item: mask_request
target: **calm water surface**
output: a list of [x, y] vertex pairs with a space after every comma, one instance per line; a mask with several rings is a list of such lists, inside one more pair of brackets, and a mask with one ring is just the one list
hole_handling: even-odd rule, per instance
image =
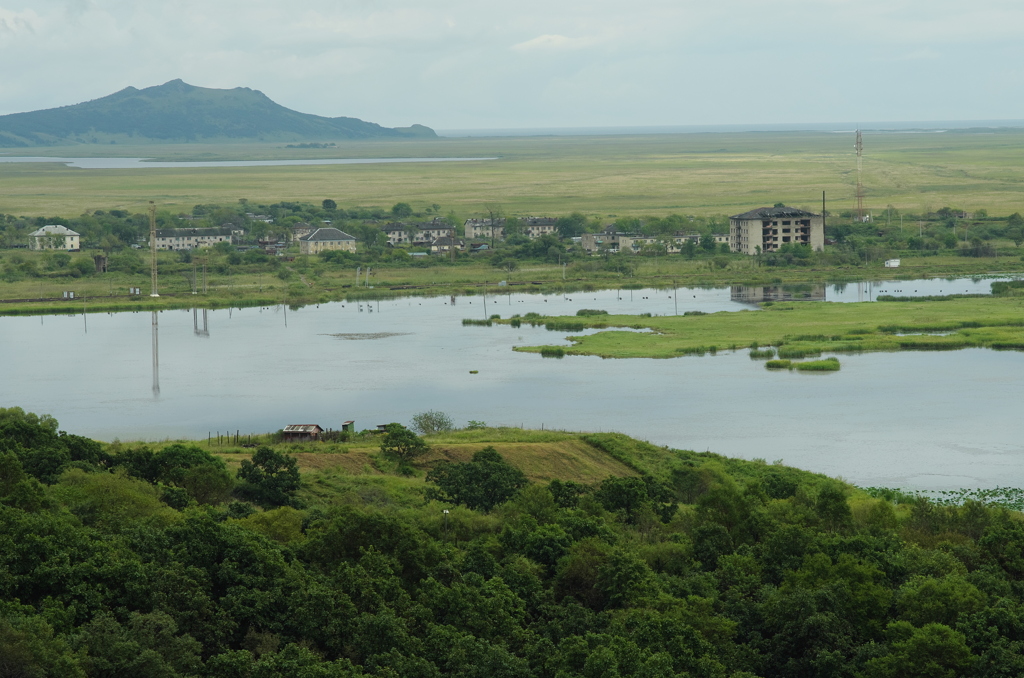
[[155, 161], [145, 158], [97, 158], [24, 157], [0, 156], [0, 163], [61, 163], [73, 168], [86, 169], [143, 169], [166, 168], [201, 168], [331, 165], [452, 162], [489, 160], [495, 160], [495, 157], [441, 158], [364, 158], [330, 159], [258, 160], [223, 161], [185, 161], [173, 162]]
[[[204, 436], [219, 431], [266, 432], [294, 422], [334, 427], [351, 418], [362, 429], [393, 421], [408, 423], [414, 413], [433, 408], [447, 412], [461, 425], [471, 419], [497, 424], [623, 432], [658, 444], [785, 463], [847, 479], [858, 484], [933, 489], [1024, 485], [1024, 428], [1018, 411], [1024, 399], [1024, 353], [981, 350], [841, 356], [843, 371], [832, 374], [770, 373], [743, 352], [665, 360], [604, 360], [587, 356], [555, 360], [511, 351], [512, 346], [564, 342], [564, 334], [528, 327], [462, 327], [461, 318], [531, 312], [572, 314], [580, 308], [601, 308], [613, 312], [666, 314], [751, 308], [721, 289], [596, 291], [563, 296], [509, 295], [482, 297], [396, 299], [369, 303], [333, 303], [292, 311], [283, 307], [205, 311], [167, 311], [157, 314], [158, 370], [153, 367], [153, 313], [0, 318], [0, 405], [53, 414], [65, 430], [107, 440]], [[868, 290], [853, 283], [825, 294], [854, 301]]]

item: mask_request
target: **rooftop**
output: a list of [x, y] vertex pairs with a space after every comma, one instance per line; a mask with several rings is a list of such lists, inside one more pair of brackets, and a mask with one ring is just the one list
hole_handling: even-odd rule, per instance
[[815, 217], [820, 215], [793, 207], [783, 206], [781, 207], [766, 207], [755, 209], [729, 218], [734, 219], [743, 220], [764, 219], [793, 218]]
[[29, 234], [32, 236], [79, 236], [80, 234], [69, 229], [62, 225], [46, 225]]
[[300, 240], [309, 242], [316, 241], [354, 241], [356, 238], [333, 227], [319, 228], [305, 236], [301, 237]]

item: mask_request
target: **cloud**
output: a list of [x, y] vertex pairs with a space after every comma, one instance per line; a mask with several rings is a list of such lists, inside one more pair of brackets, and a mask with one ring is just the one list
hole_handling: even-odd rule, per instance
[[582, 49], [596, 44], [600, 41], [594, 37], [572, 38], [556, 34], [544, 34], [529, 40], [513, 45], [512, 49], [520, 52], [543, 51], [564, 51]]
[[[295, 110], [329, 116], [349, 115], [391, 126], [418, 122], [440, 128], [674, 124], [835, 120], [947, 119], [958, 116], [1017, 118], [1024, 103], [1024, 91], [1004, 84], [1020, 82], [1024, 51], [1024, 5], [1018, 0], [763, 0], [640, 0], [627, 4], [617, 0], [518, 0], [514, 3], [449, 0], [176, 0], [146, 4], [133, 0], [0, 0], [1, 114], [65, 105], [103, 96], [128, 86], [146, 87], [177, 78], [204, 87], [250, 87]], [[818, 96], [758, 107], [736, 105], [736, 93], [760, 91], [781, 84], [816, 92]], [[864, 83], [877, 97], [852, 96], [849, 82]], [[934, 93], [948, 88], [972, 92], [952, 102]]]
[[0, 8], [0, 35], [13, 35], [26, 33], [31, 34], [35, 33], [34, 23], [38, 21], [38, 15], [31, 11], [15, 12]]

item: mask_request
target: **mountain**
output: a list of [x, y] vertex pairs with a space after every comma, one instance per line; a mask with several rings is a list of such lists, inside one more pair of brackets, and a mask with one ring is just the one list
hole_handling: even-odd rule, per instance
[[344, 117], [331, 118], [297, 112], [276, 103], [259, 91], [241, 87], [228, 90], [197, 87], [176, 79], [162, 85], [141, 89], [129, 87], [111, 95], [83, 103], [51, 109], [0, 116], [0, 147], [14, 147], [60, 145], [80, 143], [169, 143], [255, 140], [266, 141], [331, 140], [381, 138], [436, 138], [433, 129], [420, 125], [403, 128], [389, 128], [354, 118]]

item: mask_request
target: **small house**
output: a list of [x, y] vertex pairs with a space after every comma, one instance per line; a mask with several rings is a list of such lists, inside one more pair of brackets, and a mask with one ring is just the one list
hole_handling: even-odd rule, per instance
[[303, 425], [287, 425], [283, 430], [283, 440], [286, 442], [309, 442], [319, 440], [324, 431], [324, 429], [318, 425], [312, 424], [305, 424]]

